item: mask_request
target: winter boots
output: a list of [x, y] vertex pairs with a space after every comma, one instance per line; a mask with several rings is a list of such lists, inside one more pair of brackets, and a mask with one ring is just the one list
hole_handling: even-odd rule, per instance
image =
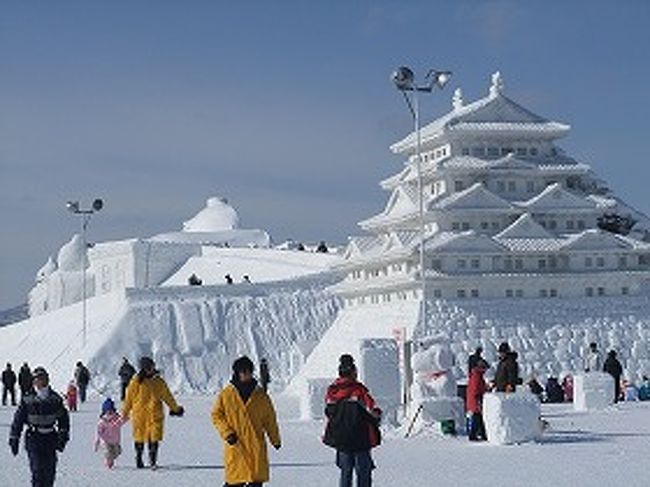
[[136, 442], [134, 445], [136, 453], [136, 466], [138, 469], [142, 469], [145, 467], [144, 464], [143, 459], [144, 445], [145, 444]]
[[[157, 463], [159, 444], [158, 442], [150, 442], [148, 445], [148, 450], [149, 456], [150, 466], [152, 470], [157, 470], [158, 466]], [[136, 466], [139, 470], [145, 468], [143, 459], [144, 447], [144, 443], [140, 443], [136, 442], [134, 446], [135, 446], [136, 456]]]

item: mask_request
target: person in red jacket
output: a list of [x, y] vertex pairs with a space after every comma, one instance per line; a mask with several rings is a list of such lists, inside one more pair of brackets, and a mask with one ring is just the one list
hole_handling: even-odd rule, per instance
[[336, 463], [341, 471], [339, 487], [351, 487], [353, 471], [357, 472], [357, 487], [371, 487], [371, 472], [375, 467], [370, 454], [370, 450], [379, 445], [381, 440], [379, 426], [381, 415], [381, 411], [376, 405], [366, 386], [357, 380], [357, 370], [352, 356], [345, 354], [340, 357], [339, 364], [339, 377], [328, 388], [326, 396], [326, 405], [325, 414], [328, 419], [323, 440], [325, 444], [336, 449]]
[[466, 394], [466, 404], [468, 415], [471, 415], [469, 437], [469, 441], [482, 441], [487, 439], [482, 413], [482, 407], [483, 397], [488, 388], [484, 378], [485, 371], [489, 368], [486, 360], [480, 360], [477, 364], [470, 372]]

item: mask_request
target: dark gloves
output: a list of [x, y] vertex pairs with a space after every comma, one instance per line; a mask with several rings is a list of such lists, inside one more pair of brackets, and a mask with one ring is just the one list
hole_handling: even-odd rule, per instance
[[276, 449], [274, 450], [279, 450], [281, 448], [281, 444], [278, 443], [277, 445], [275, 444], [272, 446]]
[[18, 455], [19, 449], [19, 439], [17, 438], [10, 438], [9, 440], [9, 444], [11, 451], [14, 456]]
[[57, 439], [56, 450], [62, 453], [64, 451], [68, 441], [68, 435], [66, 434], [59, 434], [58, 438]]
[[181, 406], [179, 406], [177, 410], [173, 411], [170, 411], [170, 416], [182, 417], [184, 414], [184, 408]]
[[226, 441], [228, 444], [232, 446], [233, 445], [237, 442], [237, 436], [235, 433], [231, 433], [226, 439]]

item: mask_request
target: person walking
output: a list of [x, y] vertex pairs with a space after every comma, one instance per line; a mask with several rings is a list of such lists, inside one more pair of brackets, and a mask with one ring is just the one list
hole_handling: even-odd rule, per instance
[[233, 374], [231, 381], [219, 394], [214, 404], [211, 415], [213, 425], [224, 442], [225, 487], [258, 487], [270, 479], [266, 437], [277, 451], [281, 446], [281, 439], [274, 408], [271, 400], [264, 390], [259, 386], [253, 376], [254, 364], [248, 357], [244, 356], [234, 361], [232, 368]]
[[489, 367], [485, 360], [480, 360], [472, 367], [469, 377], [466, 395], [466, 404], [467, 412], [470, 417], [469, 441], [483, 441], [487, 440], [486, 432], [482, 414], [482, 408], [483, 398], [487, 390], [487, 385], [484, 378], [484, 374]]
[[615, 350], [610, 350], [606, 359], [603, 366], [603, 371], [609, 374], [613, 377], [615, 384], [615, 392], [614, 403], [619, 402], [621, 395], [621, 379], [623, 372], [623, 368], [620, 362], [617, 358], [617, 354]]
[[28, 455], [31, 474], [32, 487], [50, 487], [54, 485], [57, 461], [57, 452], [63, 452], [69, 439], [70, 422], [68, 413], [64, 406], [62, 398], [50, 388], [48, 372], [42, 367], [36, 367], [33, 373], [33, 381], [34, 391], [22, 398], [20, 404], [15, 413], [11, 427], [9, 443], [13, 456], [17, 455], [19, 451], [19, 444], [23, 429], [27, 426], [25, 445]]
[[121, 387], [121, 401], [124, 401], [126, 396], [126, 390], [131, 380], [136, 373], [136, 370], [125, 356], [121, 365], [119, 369], [118, 374], [120, 379]]
[[497, 392], [515, 392], [517, 384], [519, 383], [519, 367], [517, 361], [517, 354], [511, 350], [509, 344], [506, 342], [502, 342], [498, 348], [499, 360], [495, 376], [495, 388]]
[[126, 397], [122, 407], [121, 416], [126, 420], [131, 419], [132, 425], [132, 432], [136, 454], [136, 468], [144, 468], [143, 456], [145, 442], [148, 446], [150, 466], [153, 470], [157, 469], [157, 464], [159, 444], [163, 439], [164, 420], [163, 403], [169, 408], [171, 416], [183, 416], [184, 408], [177, 403], [166, 383], [156, 370], [154, 361], [149, 357], [142, 357], [139, 363], [140, 369], [137, 375], [133, 377], [126, 391]]
[[16, 374], [12, 369], [11, 363], [7, 363], [5, 369], [2, 374], [2, 382], [3, 386], [2, 399], [2, 405], [5, 406], [7, 405], [7, 396], [11, 396], [11, 405], [16, 407], [16, 391], [15, 387], [17, 380]]
[[262, 358], [260, 362], [260, 380], [262, 389], [266, 392], [268, 391], [268, 386], [271, 381], [271, 379], [268, 362], [266, 358]]
[[18, 378], [18, 382], [21, 394], [21, 399], [26, 396], [30, 394], [33, 390], [33, 378], [32, 373], [26, 361], [21, 367], [19, 371]]
[[114, 402], [110, 397], [105, 399], [102, 405], [100, 418], [98, 422], [94, 446], [94, 451], [97, 452], [101, 447], [103, 451], [106, 468], [112, 469], [117, 458], [122, 453], [121, 440], [121, 429], [125, 421], [116, 411]]
[[353, 470], [356, 474], [358, 487], [370, 487], [372, 483], [371, 477], [372, 471], [375, 467], [371, 455], [371, 449], [379, 445], [381, 441], [379, 426], [382, 414], [366, 386], [357, 380], [357, 369], [352, 356], [345, 354], [339, 358], [339, 377], [327, 388], [325, 413], [327, 420], [323, 442], [336, 450], [336, 464], [340, 470], [339, 487], [352, 487]]
[[588, 350], [584, 360], [584, 368], [585, 372], [599, 372], [602, 368], [602, 356], [600, 352], [597, 347], [597, 342], [590, 342]]
[[87, 393], [87, 389], [90, 381], [90, 373], [86, 366], [80, 361], [76, 365], [75, 373], [74, 375], [76, 384], [78, 388], [79, 395], [79, 399], [82, 404], [86, 402]]

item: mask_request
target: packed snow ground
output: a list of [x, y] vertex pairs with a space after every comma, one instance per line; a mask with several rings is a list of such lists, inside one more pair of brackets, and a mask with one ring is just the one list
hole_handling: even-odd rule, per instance
[[[497, 446], [469, 443], [465, 437], [446, 439], [429, 436], [421, 436], [406, 440], [388, 433], [374, 455], [378, 467], [374, 474], [374, 485], [412, 487], [425, 485], [446, 486], [573, 486], [620, 485], [631, 487], [647, 485], [647, 461], [650, 448], [650, 403], [623, 403], [602, 412], [574, 413], [569, 405], [543, 405], [542, 412], [550, 426], [541, 443], [516, 446]], [[161, 487], [173, 486], [221, 485], [223, 478], [222, 450], [220, 441], [210, 423], [211, 397], [185, 397], [180, 400], [188, 411], [183, 419], [170, 418], [166, 419], [166, 437], [161, 449], [161, 468], [158, 472], [139, 471], [134, 468], [129, 424], [125, 427], [123, 444], [125, 451], [113, 472], [103, 469], [101, 458], [91, 448], [99, 404], [95, 402], [84, 405], [81, 411], [72, 415], [72, 441], [61, 458], [57, 486], [94, 486], [136, 485]], [[271, 451], [272, 470], [270, 486], [295, 487], [329, 487], [336, 485], [338, 472], [333, 462], [334, 452], [320, 443], [323, 423], [282, 421], [283, 448], [278, 452]], [[29, 477], [26, 458], [21, 443], [21, 454], [14, 460], [6, 446], [0, 449], [0, 486], [27, 485]], [[7, 437], [13, 408], [0, 408], [0, 430]]]

